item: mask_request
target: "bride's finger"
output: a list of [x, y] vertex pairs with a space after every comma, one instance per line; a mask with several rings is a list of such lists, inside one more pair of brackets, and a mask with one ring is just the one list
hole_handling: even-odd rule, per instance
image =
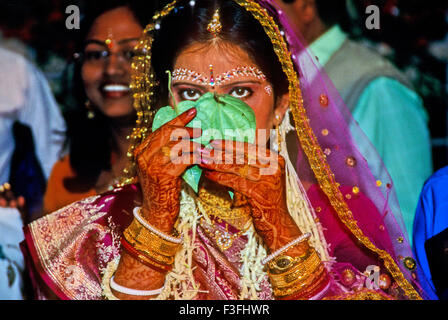
[[200, 160], [200, 155], [197, 153], [187, 153], [189, 154], [184, 154], [176, 158], [171, 160], [171, 163], [179, 167], [179, 169], [184, 169], [189, 166], [192, 165], [196, 164], [200, 164], [201, 158]]
[[177, 126], [173, 126], [171, 125], [166, 127], [167, 132], [168, 130], [167, 137], [168, 135], [170, 141], [175, 141], [191, 139], [199, 138], [202, 134], [202, 130], [200, 128], [196, 128]]
[[238, 175], [231, 173], [222, 172], [206, 170], [205, 169], [204, 174], [205, 178], [214, 181], [219, 184], [230, 188], [236, 192], [238, 192], [246, 197], [250, 197], [250, 193], [256, 186], [256, 182], [251, 181], [245, 178], [243, 178]]
[[197, 138], [202, 135], [202, 130], [199, 128], [194, 128], [178, 126], [171, 125], [165, 124], [149, 136], [145, 140], [140, 146], [138, 146], [134, 154], [136, 158], [141, 156], [143, 153], [147, 153], [145, 155], [148, 159], [152, 157], [165, 145], [171, 141], [175, 141], [191, 139]]
[[257, 146], [257, 145], [245, 142], [234, 141], [226, 140], [213, 140], [210, 144], [215, 150], [220, 151], [224, 151], [228, 154], [233, 154], [237, 157], [235, 158], [240, 160], [244, 158], [244, 162], [257, 165], [263, 167], [268, 166], [272, 163], [282, 161], [282, 157], [277, 153], [270, 150], [264, 147]]
[[[200, 155], [199, 150], [203, 148], [202, 144], [189, 140], [183, 140], [179, 141], [172, 141], [167, 144], [160, 149], [160, 153], [164, 159], [163, 163], [166, 164], [170, 162], [174, 164], [179, 164], [190, 165], [190, 156], [188, 155], [194, 154], [197, 163], [201, 162], [200, 161]], [[185, 159], [189, 160], [185, 163], [182, 163], [182, 160], [186, 160]]]
[[156, 137], [165, 136], [165, 135], [160, 133], [166, 131], [167, 127], [182, 127], [186, 129], [189, 133], [190, 137], [194, 138], [198, 137], [202, 134], [200, 129], [190, 128], [184, 127], [195, 117], [197, 112], [196, 108], [191, 108], [178, 116], [161, 127], [152, 133], [148, 135], [144, 141], [134, 150], [134, 154], [135, 158], [141, 155], [144, 151]]
[[202, 157], [201, 162], [199, 166], [205, 169], [214, 171], [219, 172], [233, 174], [238, 176], [241, 178], [250, 180], [255, 182], [261, 180], [260, 170], [259, 168], [251, 166], [247, 164], [242, 165], [232, 164], [216, 164], [210, 159]]
[[233, 152], [232, 148], [228, 148], [223, 150], [207, 149], [200, 151], [204, 159], [210, 160], [211, 159], [213, 163], [220, 164], [229, 164], [242, 165], [247, 164], [261, 169], [263, 168], [276, 167], [277, 160], [273, 159], [270, 161], [265, 161], [265, 163], [260, 162], [256, 157], [246, 153], [238, 152]]
[[194, 107], [184, 112], [172, 120], [167, 123], [168, 125], [177, 126], [185, 126], [192, 120], [193, 120], [196, 115], [197, 111]]

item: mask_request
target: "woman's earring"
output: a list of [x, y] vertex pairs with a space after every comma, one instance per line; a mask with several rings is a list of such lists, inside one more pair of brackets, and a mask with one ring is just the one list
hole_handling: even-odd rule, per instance
[[89, 119], [93, 119], [95, 116], [95, 112], [94, 114], [93, 108], [90, 101], [88, 99], [85, 103], [85, 107], [87, 108], [87, 118]]
[[277, 137], [278, 149], [278, 153], [282, 152], [281, 151], [281, 147], [282, 139], [280, 133], [279, 127], [281, 120], [279, 115], [277, 113], [275, 116], [276, 121], [275, 128]]

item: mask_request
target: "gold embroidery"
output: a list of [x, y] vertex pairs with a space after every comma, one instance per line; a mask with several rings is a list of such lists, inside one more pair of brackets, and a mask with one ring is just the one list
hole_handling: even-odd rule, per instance
[[345, 294], [338, 296], [325, 297], [323, 300], [393, 300], [393, 299], [385, 295], [373, 290], [367, 289], [363, 289], [359, 291], [358, 292]]
[[109, 234], [114, 244], [118, 235], [114, 234], [112, 229], [100, 225], [92, 221], [93, 216], [97, 219], [107, 214], [100, 210], [104, 207], [93, 204], [99, 197], [95, 196], [65, 207], [54, 213], [32, 222], [29, 227], [40, 263], [50, 278], [65, 295], [71, 299], [88, 300], [101, 298], [101, 288], [99, 283], [78, 261], [78, 256], [82, 249], [85, 259], [91, 260], [92, 264], [105, 262], [118, 253], [119, 246], [105, 251], [101, 246], [82, 247], [88, 237], [102, 239]]

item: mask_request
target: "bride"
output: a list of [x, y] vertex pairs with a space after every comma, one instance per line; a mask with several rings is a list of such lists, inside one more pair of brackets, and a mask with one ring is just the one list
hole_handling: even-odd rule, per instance
[[[34, 282], [37, 298], [84, 299], [419, 299], [427, 297], [416, 276], [417, 267], [405, 235], [391, 180], [384, 168], [369, 169], [368, 163], [357, 150], [348, 130], [349, 114], [331, 83], [291, 30], [283, 14], [271, 1], [237, 0], [172, 1], [155, 15], [136, 48], [132, 84], [138, 120], [130, 139], [132, 146], [128, 154], [132, 164], [125, 172], [124, 181], [112, 191], [74, 203], [34, 222], [26, 227], [23, 248]], [[254, 135], [239, 135], [242, 128]], [[372, 157], [378, 156], [372, 146]]]

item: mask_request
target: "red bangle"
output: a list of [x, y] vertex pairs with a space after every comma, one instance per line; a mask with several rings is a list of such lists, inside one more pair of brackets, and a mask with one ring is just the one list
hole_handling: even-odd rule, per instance
[[121, 240], [122, 247], [133, 257], [140, 262], [145, 265], [159, 272], [164, 273], [168, 272], [168, 271], [172, 270], [172, 266], [169, 266], [156, 261], [153, 259], [135, 249], [123, 236]]

